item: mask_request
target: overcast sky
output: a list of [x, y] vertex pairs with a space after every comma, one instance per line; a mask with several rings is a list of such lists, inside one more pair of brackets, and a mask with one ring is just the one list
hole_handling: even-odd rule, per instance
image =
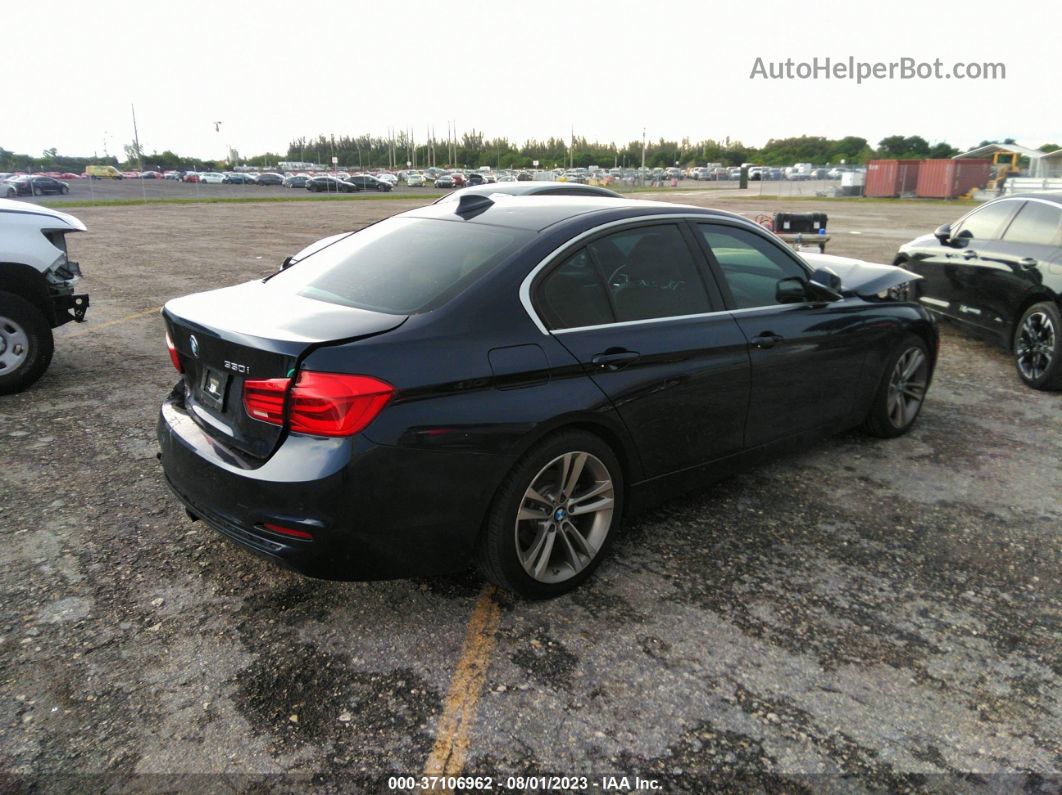
[[[1059, 56], [1037, 30], [1057, 30], [1062, 18], [1057, 0], [1030, 0], [1011, 8], [994, 1], [803, 2], [768, 0], [737, 2], [518, 2], [467, 0], [388, 3], [195, 0], [130, 4], [127, 0], [5, 2], [0, 147], [33, 154], [54, 146], [63, 154], [117, 153], [133, 138], [129, 104], [135, 102], [141, 141], [147, 151], [168, 149], [200, 157], [223, 157], [229, 144], [244, 154], [285, 150], [292, 137], [386, 132], [389, 127], [412, 129], [421, 140], [430, 124], [444, 138], [448, 121], [518, 141], [577, 133], [591, 139], [621, 143], [647, 136], [730, 139], [761, 146], [771, 137], [859, 135], [874, 143], [889, 134], [913, 134], [967, 148], [987, 139], [1010, 137], [1030, 146], [1062, 141], [1062, 114], [1056, 99]], [[807, 61], [814, 57], [888, 62], [906, 56], [920, 61], [1003, 62], [1006, 80], [788, 80], [749, 79], [755, 61]]]

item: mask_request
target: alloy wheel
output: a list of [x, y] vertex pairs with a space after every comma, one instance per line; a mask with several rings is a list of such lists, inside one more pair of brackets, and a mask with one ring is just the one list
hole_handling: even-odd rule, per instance
[[24, 329], [18, 324], [9, 318], [0, 316], [0, 374], [5, 374], [16, 371], [26, 360], [29, 350], [29, 339]]
[[615, 488], [608, 470], [602, 461], [590, 453], [575, 451], [558, 456], [539, 471], [522, 498], [515, 523], [516, 551], [524, 571], [535, 580], [546, 583], [564, 582], [577, 575], [594, 560], [604, 543], [612, 524], [615, 505]]
[[1044, 312], [1034, 312], [1026, 317], [1019, 331], [1018, 343], [1016, 347], [1017, 365], [1021, 373], [1027, 380], [1034, 381], [1040, 378], [1050, 368], [1055, 348], [1055, 329], [1051, 318]]
[[927, 358], [919, 347], [910, 347], [898, 359], [890, 377], [887, 404], [887, 411], [890, 422], [896, 428], [904, 428], [914, 420], [925, 397], [928, 377]]

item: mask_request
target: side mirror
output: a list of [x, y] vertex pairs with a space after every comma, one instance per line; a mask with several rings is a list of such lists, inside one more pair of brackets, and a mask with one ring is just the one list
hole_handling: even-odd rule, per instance
[[806, 289], [804, 281], [798, 277], [790, 277], [779, 280], [776, 285], [775, 301], [779, 304], [796, 303], [802, 303], [808, 299], [808, 292]]
[[811, 281], [807, 283], [807, 291], [813, 299], [823, 301], [834, 301], [842, 299], [842, 282], [840, 276], [830, 269], [825, 267], [821, 267], [812, 272]]
[[826, 267], [820, 267], [812, 273], [811, 280], [818, 284], [826, 287], [835, 292], [840, 293], [842, 284], [841, 277], [831, 269]]
[[948, 245], [951, 241], [952, 232], [950, 224], [943, 224], [934, 231], [934, 235], [942, 245]]

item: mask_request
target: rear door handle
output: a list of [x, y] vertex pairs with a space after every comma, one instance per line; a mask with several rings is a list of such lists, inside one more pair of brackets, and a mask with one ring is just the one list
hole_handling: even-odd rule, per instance
[[591, 359], [592, 364], [603, 369], [616, 370], [640, 356], [641, 355], [637, 352], [619, 348], [610, 348], [605, 351], [594, 355]]
[[785, 338], [767, 331], [751, 339], [751, 341], [754, 347], [762, 349], [770, 348]]
[[969, 249], [965, 249], [962, 254], [962, 257], [967, 260], [976, 258], [978, 256], [976, 251]]
[[1038, 261], [1034, 258], [1026, 257], [1019, 260], [1019, 265], [1022, 269], [1029, 270], [1036, 268]]

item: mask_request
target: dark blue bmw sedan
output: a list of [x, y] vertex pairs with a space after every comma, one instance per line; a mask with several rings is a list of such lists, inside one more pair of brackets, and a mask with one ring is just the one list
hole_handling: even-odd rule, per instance
[[449, 572], [476, 562], [491, 581], [526, 597], [545, 598], [567, 592], [591, 575], [630, 512], [807, 440], [859, 426], [880, 437], [900, 436], [913, 426], [925, 399], [936, 359], [937, 329], [924, 307], [901, 300], [904, 284], [918, 277], [900, 268], [816, 255], [817, 269], [759, 226], [730, 213], [663, 203], [576, 197], [550, 198], [468, 197], [422, 208], [314, 244], [266, 279], [171, 300], [163, 310], [170, 354], [181, 378], [161, 408], [158, 430], [164, 476], [189, 513], [246, 548], [314, 577], [376, 579]]

